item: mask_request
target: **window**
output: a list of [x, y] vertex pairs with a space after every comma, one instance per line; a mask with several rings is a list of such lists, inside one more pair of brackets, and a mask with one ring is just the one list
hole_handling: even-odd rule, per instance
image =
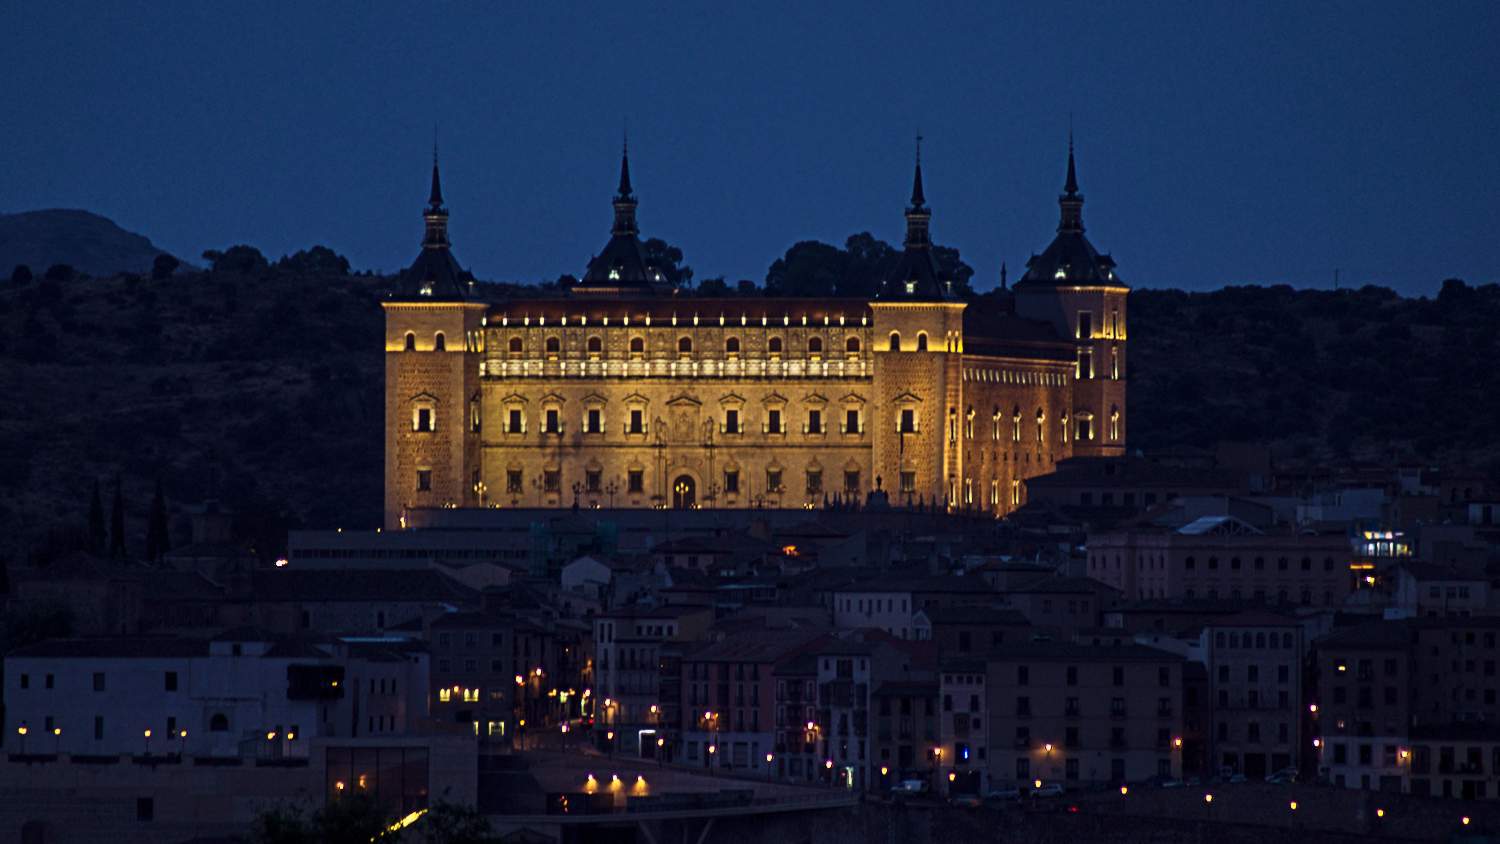
[[588, 493], [599, 493], [601, 489], [602, 472], [597, 469], [588, 469], [585, 473], [585, 488]]
[[1093, 434], [1091, 425], [1092, 421], [1091, 416], [1087, 414], [1080, 414], [1077, 418], [1076, 440], [1079, 442], [1085, 442], [1093, 439]]
[[775, 434], [784, 433], [784, 428], [781, 417], [781, 410], [772, 408], [767, 411], [767, 420], [765, 432]]
[[414, 351], [416, 347], [415, 340], [415, 335], [411, 332], [407, 332], [404, 339], [404, 351]]
[[1037, 442], [1044, 442], [1045, 420], [1045, 412], [1039, 407], [1036, 413]]
[[915, 412], [913, 408], [902, 408], [900, 416], [900, 426], [897, 431], [900, 433], [917, 433]]
[[740, 353], [741, 347], [740, 341], [738, 337], [728, 337], [725, 342], [725, 351], [727, 356], [734, 357]]
[[907, 494], [914, 494], [916, 489], [916, 473], [913, 471], [902, 471], [900, 474], [900, 492]]
[[517, 434], [524, 433], [525, 428], [522, 410], [518, 408], [512, 408], [508, 410], [508, 416], [505, 433]]
[[644, 413], [642, 409], [635, 408], [630, 410], [630, 415], [627, 433], [636, 434], [642, 434], [645, 432], [644, 421]]
[[216, 713], [210, 718], [209, 728], [210, 732], [224, 732], [229, 730], [229, 722], [227, 716], [222, 713]]
[[1075, 369], [1075, 377], [1080, 380], [1092, 379], [1093, 375], [1092, 354], [1090, 350], [1082, 349], [1078, 351]]
[[549, 408], [545, 410], [544, 433], [555, 434], [563, 433], [558, 409], [554, 408]]
[[741, 433], [741, 429], [738, 409], [734, 408], [727, 408], [725, 411], [724, 426], [723, 431], [727, 434], [736, 434]]
[[602, 415], [602, 411], [597, 408], [592, 408], [587, 411], [585, 431], [587, 433], [597, 434], [603, 432]]
[[928, 350], [928, 340], [926, 332], [919, 332], [917, 338], [916, 351], [920, 352], [924, 352]]
[[633, 359], [638, 359], [642, 357], [644, 353], [644, 340], [640, 337], [632, 337], [629, 341], [629, 353]]
[[860, 479], [860, 470], [846, 470], [844, 473], [844, 492], [852, 494], [856, 494], [861, 490]]
[[846, 409], [846, 417], [842, 432], [853, 434], [862, 433], [860, 421], [860, 411], [854, 408]]
[[779, 356], [782, 352], [783, 348], [783, 340], [779, 337], [771, 337], [768, 342], [768, 351], [774, 358]]
[[678, 341], [678, 350], [679, 356], [689, 356], [692, 352], [692, 340], [688, 337], [681, 337]]
[[560, 352], [560, 340], [557, 336], [546, 337], [545, 344], [545, 352], [550, 357], [556, 357]]
[[106, 690], [105, 675], [103, 672], [94, 672], [92, 678], [93, 690], [96, 692], [102, 692]]
[[154, 798], [150, 797], [141, 797], [136, 799], [136, 812], [137, 820], [143, 822], [151, 822], [154, 818]]
[[889, 343], [888, 347], [889, 351], [895, 352], [901, 350], [901, 340], [899, 332], [891, 332], [889, 339]]
[[808, 409], [807, 433], [812, 434], [819, 434], [823, 433], [823, 427], [820, 409]]
[[629, 469], [627, 476], [627, 492], [634, 494], [639, 494], [643, 492], [644, 484], [643, 485], [644, 472], [640, 469]]
[[434, 428], [432, 407], [417, 407], [415, 415], [413, 429], [418, 432], [432, 432]]
[[545, 470], [543, 474], [543, 483], [544, 491], [550, 493], [556, 493], [560, 491], [560, 470]]
[[724, 486], [726, 494], [739, 494], [739, 471], [736, 469], [726, 469], [724, 473]]
[[178, 690], [178, 676], [176, 671], [169, 671], [164, 673], [164, 690], [169, 692]]
[[511, 337], [508, 343], [508, 349], [510, 354], [517, 355], [523, 351], [523, 344], [520, 337]]
[[431, 491], [432, 487], [432, 471], [429, 469], [422, 469], [417, 471], [417, 491]]
[[766, 469], [766, 486], [768, 492], [778, 492], [782, 491], [782, 473], [780, 469]]
[[600, 337], [596, 336], [590, 336], [587, 340], [586, 350], [592, 359], [596, 359], [602, 354], [602, 341]]
[[1087, 311], [1079, 311], [1077, 318], [1077, 328], [1076, 339], [1090, 339], [1093, 335], [1091, 313]]
[[808, 354], [816, 360], [820, 357], [823, 351], [823, 340], [819, 337], [813, 337], [808, 339]]
[[818, 469], [808, 469], [806, 472], [806, 491], [809, 496], [821, 494], [823, 490], [822, 481], [822, 472]]
[[446, 350], [445, 337], [442, 332], [436, 332], [434, 340], [434, 351], [442, 352]]
[[846, 353], [850, 355], [857, 355], [861, 350], [861, 344], [858, 337], [850, 336], [846, 341]]
[[508, 469], [506, 473], [507, 482], [506, 485], [506, 490], [508, 494], [517, 495], [523, 493], [523, 474], [521, 470], [517, 469]]

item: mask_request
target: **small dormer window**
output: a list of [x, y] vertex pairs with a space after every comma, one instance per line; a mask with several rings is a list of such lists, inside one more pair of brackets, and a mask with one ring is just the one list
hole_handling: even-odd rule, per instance
[[618, 269], [612, 269], [608, 272], [608, 278], [613, 281], [619, 281], [621, 276]]
[[1055, 273], [1054, 278], [1060, 280], [1066, 279], [1067, 274], [1064, 268], [1059, 267]]
[[420, 295], [429, 297], [432, 296], [434, 291], [432, 283], [430, 281], [426, 282], [423, 282], [419, 289]]
[[915, 294], [916, 290], [916, 281], [910, 280], [905, 283], [905, 292], [910, 295], [911, 294]]

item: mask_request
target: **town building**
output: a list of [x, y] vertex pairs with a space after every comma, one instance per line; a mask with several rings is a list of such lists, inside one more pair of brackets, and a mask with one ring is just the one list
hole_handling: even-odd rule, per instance
[[903, 252], [873, 299], [694, 298], [677, 294], [642, 247], [627, 157], [622, 159], [610, 239], [565, 297], [484, 303], [449, 249], [448, 218], [435, 161], [421, 253], [406, 274], [403, 292], [385, 302], [386, 412], [385, 525], [405, 528], [415, 511], [448, 508], [602, 506], [636, 508], [805, 508], [829, 498], [860, 501], [880, 489], [899, 501], [1004, 515], [1022, 504], [1026, 479], [1049, 472], [1062, 458], [1123, 454], [1126, 439], [1127, 293], [1110, 256], [1099, 253], [1084, 235], [1082, 204], [1071, 148], [1057, 234], [1013, 287], [1013, 309], [960, 302], [934, 255], [920, 161], [915, 170]]

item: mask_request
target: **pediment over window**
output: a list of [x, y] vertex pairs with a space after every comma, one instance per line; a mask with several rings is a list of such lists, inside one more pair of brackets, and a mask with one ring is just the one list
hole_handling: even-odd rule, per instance
[[504, 404], [527, 404], [528, 400], [526, 397], [517, 393], [511, 393], [500, 400]]
[[906, 391], [894, 397], [893, 402], [898, 403], [921, 403], [923, 400], [915, 394], [909, 391]]
[[648, 397], [638, 393], [632, 393], [624, 397], [623, 402], [627, 404], [649, 404], [650, 401]]
[[435, 404], [439, 402], [438, 397], [425, 391], [412, 396], [408, 400], [409, 403], [426, 403]]
[[774, 404], [786, 404], [786, 398], [777, 393], [773, 392], [762, 399], [762, 403], [767, 405]]
[[862, 404], [866, 401], [864, 397], [854, 393], [851, 393], [844, 396], [841, 400], [843, 403], [850, 404]]
[[540, 401], [545, 404], [561, 404], [566, 402], [566, 399], [561, 395], [554, 392], [550, 392], [541, 397]]
[[741, 396], [734, 393], [727, 393], [718, 400], [720, 404], [728, 405], [731, 404], [743, 404], [746, 400]]
[[686, 406], [693, 407], [699, 407], [703, 403], [694, 397], [686, 394], [680, 394], [666, 401], [667, 406], [672, 407], [682, 407]]
[[802, 402], [808, 404], [827, 404], [827, 399], [823, 396], [816, 393], [811, 393], [803, 397]]
[[581, 399], [581, 403], [585, 405], [603, 405], [607, 404], [607, 399], [597, 393], [590, 392]]

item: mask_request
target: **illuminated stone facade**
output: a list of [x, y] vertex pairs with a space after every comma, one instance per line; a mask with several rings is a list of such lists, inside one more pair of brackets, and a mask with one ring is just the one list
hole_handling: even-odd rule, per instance
[[434, 507], [809, 507], [841, 499], [862, 501], [879, 486], [895, 504], [920, 503], [1004, 515], [1025, 501], [1024, 479], [1050, 471], [1058, 460], [1075, 455], [1124, 453], [1126, 287], [1114, 278], [1112, 261], [1094, 251], [1068, 221], [1076, 194], [1071, 157], [1058, 240], [1032, 262], [1014, 291], [1015, 313], [982, 311], [954, 298], [932, 255], [919, 165], [916, 175], [903, 258], [874, 299], [689, 298], [667, 289], [640, 249], [627, 163], [623, 162], [612, 238], [567, 297], [477, 303], [450, 252], [435, 165], [423, 253], [407, 275], [405, 292], [386, 303], [386, 524], [397, 528], [408, 509]]

